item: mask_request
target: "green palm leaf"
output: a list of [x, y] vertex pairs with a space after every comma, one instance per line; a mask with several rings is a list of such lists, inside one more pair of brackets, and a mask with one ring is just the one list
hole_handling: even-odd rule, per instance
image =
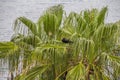
[[[19, 27], [20, 24], [19, 22], [22, 22], [22, 24], [24, 24], [34, 35], [37, 35], [37, 33], [38, 31], [37, 30], [36, 24], [30, 20], [24, 17], [20, 17], [16, 19], [15, 23], [14, 30], [16, 30], [17, 29], [17, 27]], [[18, 26], [16, 24], [18, 24]], [[20, 29], [18, 28], [18, 29]]]
[[[41, 66], [36, 66], [27, 71], [27, 73], [19, 76], [17, 76], [15, 80], [32, 80], [36, 78], [38, 76], [43, 74], [41, 73], [43, 73], [48, 69], [48, 65], [39, 65]], [[42, 78], [41, 77], [41, 79], [42, 79]]]
[[103, 23], [104, 23], [106, 13], [108, 9], [106, 8], [108, 7], [105, 7], [99, 12], [97, 20], [98, 26]]
[[80, 62], [79, 64], [74, 67], [69, 71], [67, 75], [66, 80], [85, 80], [85, 73], [86, 71], [84, 65]]
[[18, 50], [18, 46], [16, 45], [12, 42], [0, 42], [0, 58], [3, 58], [8, 56], [12, 54], [17, 50]]

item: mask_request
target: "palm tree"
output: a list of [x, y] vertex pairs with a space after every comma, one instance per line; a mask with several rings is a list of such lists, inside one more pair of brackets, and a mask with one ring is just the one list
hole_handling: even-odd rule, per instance
[[[45, 59], [45, 60], [44, 59], [42, 60], [37, 56], [41, 56], [37, 54], [34, 54], [38, 51], [36, 50], [42, 47], [40, 46], [42, 46], [44, 53], [45, 53], [52, 57], [52, 59], [53, 60], [49, 60], [50, 56], [48, 59], [49, 62], [50, 61], [50, 65], [51, 69], [50, 71], [54, 72], [49, 76], [51, 79], [51, 80], [55, 79], [55, 74], [56, 76], [55, 72], [56, 62], [55, 64], [56, 60], [54, 59], [57, 59], [56, 56], [59, 56], [55, 54], [56, 50], [55, 52], [56, 46], [58, 50], [59, 49], [63, 50], [66, 47], [62, 46], [63, 45], [65, 44], [63, 44], [61, 45], [61, 41], [59, 41], [60, 39], [61, 38], [57, 36], [62, 34], [60, 34], [61, 32], [60, 27], [61, 25], [63, 13], [63, 9], [61, 8], [64, 8], [60, 5], [56, 6], [54, 6], [48, 9], [43, 16], [40, 17], [37, 23], [35, 23], [28, 19], [24, 17], [20, 17], [16, 19], [15, 24], [14, 31], [15, 29], [15, 34], [12, 39], [11, 41], [12, 41], [21, 46], [21, 42], [23, 44], [28, 44], [29, 47], [32, 47], [32, 51], [27, 54], [27, 57], [29, 57], [24, 59], [28, 59], [23, 62], [23, 65], [25, 70], [23, 71], [26, 71], [26, 69], [30, 69], [31, 67], [31, 66], [36, 69], [37, 68], [38, 70], [38, 66], [40, 70], [42, 66], [43, 66], [44, 66], [48, 65], [47, 66], [47, 67], [50, 66], [46, 63], [43, 65], [42, 64], [42, 62], [43, 60], [45, 61], [46, 60], [47, 62], [47, 59]], [[35, 77], [25, 78], [27, 77], [21, 78], [20, 76], [20, 79], [27, 79], [29, 80], [34, 78]], [[24, 46], [23, 45], [21, 49], [24, 51], [23, 48]], [[25, 29], [23, 26], [21, 25], [25, 25]], [[48, 50], [46, 50], [45, 52], [46, 46]], [[50, 51], [51, 51], [51, 53], [47, 52]], [[26, 52], [23, 53], [26, 55]], [[40, 71], [39, 73], [41, 73], [41, 69]], [[32, 75], [35, 76], [39, 74], [37, 74], [36, 75]], [[24, 48], [25, 50], [26, 48], [26, 47]], [[45, 69], [47, 68], [45, 66]], [[30, 74], [31, 77], [32, 74]], [[19, 78], [18, 76], [17, 79]], [[45, 46], [45, 50], [44, 48]], [[28, 48], [27, 50], [29, 50]], [[44, 69], [44, 67], [42, 68]], [[21, 31], [18, 31], [19, 30]], [[33, 59], [30, 59], [31, 58]], [[33, 72], [34, 74], [34, 71]]]
[[73, 51], [72, 56], [75, 56], [74, 60], [76, 60], [78, 59], [78, 63], [77, 60], [76, 63], [70, 71], [68, 72], [66, 80], [117, 80], [119, 76], [120, 68], [119, 63], [120, 57], [116, 55], [118, 55], [118, 50], [120, 49], [119, 40], [120, 35], [119, 30], [120, 30], [119, 26], [113, 23], [107, 24], [104, 23], [105, 15], [107, 11], [107, 6], [100, 11], [100, 12], [95, 9], [94, 9], [90, 11], [89, 10], [82, 12], [79, 14], [73, 12], [69, 15], [64, 24], [63, 31], [64, 32], [69, 35], [72, 40], [73, 40], [74, 44], [72, 47]]
[[[21, 67], [22, 71], [21, 72], [16, 74], [17, 75], [15, 79], [18, 80], [117, 80], [120, 74], [120, 59], [119, 55], [120, 45], [119, 39], [120, 35], [119, 30], [120, 30], [119, 26], [119, 22], [117, 23], [113, 23], [105, 24], [104, 21], [105, 19], [105, 15], [107, 11], [107, 7], [103, 8], [100, 12], [96, 9], [83, 11], [80, 13], [71, 12], [68, 17], [66, 16], [62, 6], [61, 5], [57, 5], [49, 8], [45, 12], [39, 19], [37, 23], [35, 23], [28, 19], [24, 17], [20, 17], [16, 19], [15, 24], [14, 31], [15, 29], [15, 34], [11, 40], [18, 47], [19, 47], [17, 51], [14, 52], [13, 59], [9, 59], [11, 63], [15, 63], [15, 65], [11, 65], [12, 68], [10, 70], [14, 72], [14, 71], [19, 69], [18, 68], [20, 57], [22, 58], [21, 61], [22, 63]], [[15, 58], [15, 53], [20, 55], [19, 56]], [[13, 61], [16, 60], [15, 62]], [[17, 69], [16, 67], [17, 64]]]

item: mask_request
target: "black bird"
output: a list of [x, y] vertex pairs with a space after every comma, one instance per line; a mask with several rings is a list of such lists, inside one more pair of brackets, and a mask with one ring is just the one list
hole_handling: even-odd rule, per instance
[[68, 39], [64, 38], [62, 40], [63, 43], [74, 43]]

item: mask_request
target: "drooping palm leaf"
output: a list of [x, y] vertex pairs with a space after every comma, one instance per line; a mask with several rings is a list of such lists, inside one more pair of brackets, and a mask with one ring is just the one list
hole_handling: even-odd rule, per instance
[[[48, 70], [48, 65], [39, 65], [41, 66], [36, 66], [27, 71], [28, 72], [22, 75], [17, 76], [15, 80], [31, 80], [36, 79], [37, 76], [42, 75], [42, 72], [43, 74], [46, 70], [47, 68]], [[42, 79], [42, 78], [41, 77], [41, 79]]]
[[74, 67], [72, 67], [74, 68], [70, 70], [67, 75], [66, 80], [85, 80], [85, 73], [86, 71], [84, 65], [80, 62], [79, 64]]
[[[20, 17], [16, 19], [15, 23], [18, 24], [21, 22], [23, 23], [21, 24], [23, 24], [35, 35], [37, 35], [37, 31], [38, 33], [37, 29], [36, 24], [30, 20], [24, 17]], [[15, 25], [14, 28], [15, 29], [20, 26]]]
[[18, 48], [19, 47], [12, 42], [0, 42], [0, 58], [3, 58], [10, 55], [14, 53], [14, 50], [15, 52]]

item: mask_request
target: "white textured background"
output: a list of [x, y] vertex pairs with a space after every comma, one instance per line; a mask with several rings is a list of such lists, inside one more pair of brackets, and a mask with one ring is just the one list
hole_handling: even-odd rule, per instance
[[63, 3], [65, 8], [64, 9], [69, 13], [70, 11], [74, 11], [78, 12], [85, 9], [98, 8], [100, 9], [105, 6], [108, 6], [109, 10], [107, 20], [106, 18], [106, 22], [114, 22], [120, 19], [120, 0], [0, 0], [0, 41], [6, 41], [10, 40], [11, 35], [13, 34], [12, 27], [15, 19], [20, 16], [24, 16], [34, 21], [38, 21], [37, 20], [39, 17], [47, 7], [60, 3]]

